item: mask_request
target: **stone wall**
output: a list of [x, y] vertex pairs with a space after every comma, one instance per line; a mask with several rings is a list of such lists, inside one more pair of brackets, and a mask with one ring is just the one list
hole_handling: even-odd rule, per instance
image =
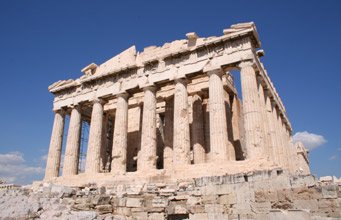
[[0, 219], [26, 219], [30, 218], [43, 219], [193, 219], [197, 220], [204, 219], [341, 219], [341, 186], [334, 183], [318, 183], [313, 176], [288, 176], [280, 170], [266, 170], [247, 174], [243, 173], [234, 175], [207, 177], [180, 180], [166, 183], [156, 181], [145, 183], [116, 184], [104, 186], [87, 185], [75, 188], [44, 183], [30, 189], [8, 190], [0, 191]]

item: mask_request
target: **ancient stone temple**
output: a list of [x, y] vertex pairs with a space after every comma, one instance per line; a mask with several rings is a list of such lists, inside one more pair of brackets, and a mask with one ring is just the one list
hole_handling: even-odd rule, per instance
[[[49, 219], [91, 219], [150, 220], [267, 219], [327, 219], [339, 219], [341, 215], [341, 182], [325, 179], [319, 182], [310, 172], [307, 151], [302, 143], [292, 143], [292, 129], [283, 104], [261, 60], [264, 55], [254, 23], [241, 23], [224, 30], [222, 36], [202, 38], [193, 32], [186, 34], [186, 39], [166, 43], [162, 46], [149, 46], [139, 53], [133, 46], [100, 65], [93, 63], [82, 69], [83, 74], [80, 78], [58, 81], [50, 86], [49, 90], [54, 96], [53, 109], [55, 114], [44, 180], [33, 184], [29, 198], [26, 191], [12, 192], [0, 192], [0, 218], [9, 219], [15, 217]], [[26, 207], [21, 214], [21, 209], [12, 210], [10, 204], [18, 204], [18, 200]], [[20, 194], [21, 199], [11, 196]]]
[[[53, 108], [55, 115], [46, 169], [45, 180], [69, 184], [79, 184], [89, 181], [97, 182], [106, 181], [159, 178], [174, 179], [185, 176], [194, 177], [231, 174], [261, 169], [272, 169], [277, 168], [289, 173], [309, 174], [307, 152], [301, 143], [296, 144], [292, 142], [292, 129], [283, 104], [260, 58], [265, 53], [261, 50], [256, 51], [261, 45], [255, 25], [251, 23], [242, 23], [223, 30], [223, 36], [202, 38], [193, 32], [186, 34], [186, 39], [165, 43], [162, 47], [151, 46], [138, 53], [133, 46], [100, 65], [93, 63], [82, 69], [83, 75], [78, 79], [61, 80], [49, 86], [49, 90], [54, 96]], [[90, 124], [84, 173], [79, 173], [80, 142], [83, 122]], [[65, 116], [69, 117], [65, 149], [62, 149]], [[240, 79], [241, 94], [237, 94], [236, 73]], [[64, 151], [64, 162], [61, 170], [61, 158]]]

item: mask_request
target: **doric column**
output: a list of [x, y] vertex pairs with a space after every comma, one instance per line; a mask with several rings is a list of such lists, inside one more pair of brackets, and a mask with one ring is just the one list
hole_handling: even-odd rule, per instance
[[101, 100], [98, 99], [94, 100], [94, 101], [91, 118], [89, 136], [88, 146], [87, 150], [86, 163], [85, 172], [90, 174], [93, 173], [99, 173], [100, 171], [100, 152], [102, 145], [102, 140], [103, 118], [103, 104]]
[[226, 114], [226, 122], [228, 139], [227, 152], [227, 156], [228, 160], [236, 160], [236, 154], [234, 144], [234, 138], [232, 120], [232, 110], [230, 98], [230, 94], [224, 88], [223, 90], [225, 99], [224, 97], [224, 99]]
[[209, 76], [209, 104], [210, 138], [210, 158], [214, 161], [219, 162], [219, 160], [227, 160], [229, 157], [228, 152], [228, 139], [226, 117], [226, 112], [224, 100], [224, 92], [222, 80], [221, 81], [222, 70], [218, 69], [220, 70], [215, 70], [208, 72]]
[[243, 106], [244, 125], [245, 133], [245, 141], [247, 152], [247, 158], [252, 159], [256, 159], [262, 157], [264, 153], [264, 133], [262, 123], [262, 114], [259, 103], [260, 102], [258, 93], [257, 82], [256, 74], [251, 62], [244, 62], [240, 64], [241, 71], [240, 74], [242, 92]]
[[107, 158], [108, 141], [108, 126], [109, 114], [104, 114], [103, 117], [102, 135], [102, 146], [100, 150], [100, 170], [102, 171], [106, 170]]
[[203, 100], [203, 105], [204, 123], [204, 134], [205, 146], [206, 158], [206, 162], [211, 162], [211, 155], [210, 138], [210, 123], [209, 102], [208, 98]]
[[290, 170], [291, 158], [290, 153], [289, 138], [288, 138], [286, 130], [287, 130], [286, 126], [282, 117], [281, 118], [281, 134], [283, 142], [283, 146], [284, 160], [286, 168]]
[[[297, 151], [294, 144], [292, 139], [291, 136], [290, 132], [287, 128], [286, 131], [286, 133], [288, 141], [289, 152], [290, 156], [288, 157], [292, 158], [296, 158], [297, 156]], [[289, 160], [289, 166], [292, 173], [294, 173], [298, 168], [297, 169], [297, 164], [296, 162], [298, 161]]]
[[194, 160], [194, 164], [203, 163], [205, 162], [205, 150], [204, 143], [205, 145], [204, 134], [204, 120], [203, 111], [202, 100], [200, 96], [196, 94], [195, 94], [192, 99], [193, 111], [193, 118], [191, 130], [193, 147]]
[[81, 119], [80, 106], [78, 105], [72, 109], [70, 119], [68, 133], [67, 139], [66, 148], [64, 159], [63, 173], [62, 174], [63, 176], [67, 176], [74, 175], [78, 174], [79, 153], [80, 149], [80, 145], [81, 129], [82, 123]]
[[264, 157], [268, 159], [266, 160], [273, 161], [273, 156], [271, 148], [270, 132], [269, 123], [267, 116], [267, 111], [266, 107], [264, 90], [261, 82], [262, 80], [260, 76], [257, 77], [258, 87], [259, 101], [260, 108], [262, 115], [262, 126], [264, 134], [263, 133], [264, 140], [263, 138], [264, 148]]
[[242, 140], [244, 140], [243, 135], [243, 125], [242, 108], [239, 100], [236, 94], [233, 95], [232, 108], [232, 130], [233, 134], [235, 151], [236, 159], [239, 160], [243, 160], [245, 157], [245, 153], [245, 151], [246, 153], [244, 141], [242, 144]]
[[280, 117], [277, 110], [276, 104], [272, 102], [271, 104], [272, 106], [273, 124], [275, 131], [275, 136], [276, 142], [277, 144], [275, 149], [277, 161], [278, 165], [281, 165], [283, 168], [283, 150], [282, 146], [283, 146], [282, 140], [280, 132]]
[[62, 143], [63, 139], [64, 123], [65, 114], [63, 110], [59, 110], [55, 112], [54, 122], [50, 141], [50, 145], [49, 150], [46, 167], [45, 174], [45, 180], [48, 180], [54, 177], [58, 177], [60, 165], [61, 157]]
[[268, 123], [269, 133], [269, 142], [270, 140], [269, 150], [272, 152], [273, 158], [272, 162], [273, 161], [278, 164], [279, 159], [278, 154], [278, 147], [279, 145], [278, 140], [276, 136], [276, 127], [275, 122], [276, 124], [276, 119], [274, 116], [273, 111], [274, 111], [271, 104], [271, 100], [269, 96], [268, 91], [267, 92], [266, 90], [265, 95], [266, 114], [266, 115]]
[[117, 96], [117, 106], [116, 111], [114, 131], [113, 140], [112, 154], [111, 173], [117, 174], [121, 174], [126, 172], [127, 144], [128, 119], [128, 93], [123, 93], [118, 95]]
[[188, 103], [187, 84], [185, 79], [177, 79], [175, 82], [174, 107], [174, 119], [173, 154], [173, 165], [178, 166], [176, 165], [191, 164], [190, 155], [190, 137], [189, 124], [188, 107]]
[[170, 169], [172, 168], [173, 160], [173, 138], [174, 112], [173, 114], [174, 108], [174, 98], [172, 95], [172, 97], [165, 100], [165, 110], [164, 125], [165, 123], [164, 130], [165, 139], [164, 144], [164, 157], [163, 155], [164, 161], [164, 169]]
[[156, 169], [156, 158], [157, 160], [156, 149], [157, 144], [156, 135], [156, 88], [152, 86], [144, 88], [144, 95], [143, 112], [142, 125], [141, 148], [139, 154], [138, 152], [137, 168], [139, 171], [146, 170]]

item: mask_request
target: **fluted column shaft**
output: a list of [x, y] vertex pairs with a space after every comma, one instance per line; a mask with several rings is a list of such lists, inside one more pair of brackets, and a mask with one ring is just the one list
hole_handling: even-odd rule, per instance
[[63, 139], [64, 123], [65, 116], [64, 112], [59, 110], [55, 112], [54, 122], [51, 136], [49, 150], [46, 167], [45, 175], [45, 179], [48, 180], [54, 177], [58, 177], [60, 165], [61, 157], [62, 143]]
[[226, 114], [226, 122], [228, 139], [227, 150], [227, 156], [228, 160], [236, 161], [236, 153], [234, 145], [234, 137], [232, 121], [232, 109], [230, 99], [230, 94], [224, 89], [223, 88], [224, 98], [224, 102]]
[[[286, 135], [288, 140], [289, 152], [290, 156], [288, 157], [293, 158], [297, 158], [297, 152], [294, 144], [289, 130], [287, 128], [286, 130]], [[297, 169], [297, 164], [296, 162], [298, 161], [289, 160], [289, 166], [292, 173], [294, 173], [298, 168]]]
[[282, 158], [282, 164], [284, 168], [287, 168], [287, 155], [286, 151], [285, 142], [283, 135], [283, 127], [282, 120], [280, 114], [279, 115], [278, 119], [279, 133], [279, 137], [281, 140], [281, 144], [280, 148], [281, 146]]
[[205, 142], [204, 137], [204, 124], [202, 100], [200, 96], [196, 94], [196, 95], [193, 96], [193, 102], [192, 106], [193, 110], [193, 118], [191, 130], [193, 147], [194, 160], [194, 164], [203, 163], [205, 162], [205, 150], [204, 146]]
[[95, 100], [93, 106], [90, 126], [89, 137], [87, 153], [86, 162], [85, 172], [88, 173], [99, 173], [100, 171], [100, 153], [102, 145], [102, 141], [103, 121], [103, 103], [99, 100]]
[[220, 70], [216, 70], [208, 72], [209, 76], [209, 115], [210, 137], [210, 157], [212, 161], [227, 160], [228, 158], [228, 139], [226, 117], [226, 112], [224, 100], [224, 93], [223, 84], [221, 79], [222, 71]]
[[144, 88], [144, 95], [143, 112], [142, 125], [141, 148], [138, 156], [137, 167], [139, 171], [143, 170], [147, 170], [156, 169], [156, 162], [157, 158], [156, 151], [157, 144], [156, 133], [156, 88], [151, 86]]
[[127, 154], [127, 143], [128, 121], [128, 93], [124, 93], [117, 96], [117, 106], [116, 111], [114, 131], [113, 140], [112, 154], [111, 173], [125, 173], [127, 165], [126, 166]]
[[283, 147], [282, 139], [280, 134], [279, 119], [280, 116], [278, 115], [276, 106], [273, 102], [272, 104], [271, 102], [272, 110], [273, 125], [275, 132], [275, 136], [276, 144], [274, 152], [276, 153], [276, 156], [278, 165], [279, 165], [283, 166], [283, 152], [282, 145]]
[[173, 165], [178, 166], [176, 165], [191, 164], [190, 157], [190, 134], [189, 125], [188, 106], [188, 102], [187, 85], [185, 79], [177, 79], [175, 83], [174, 106], [174, 119], [173, 154]]
[[168, 169], [172, 168], [173, 160], [173, 138], [174, 112], [173, 114], [174, 108], [174, 97], [172, 97], [166, 100], [165, 109], [165, 119], [164, 117], [165, 123], [164, 133], [165, 137], [164, 144], [165, 145], [164, 150], [164, 157], [163, 155], [164, 161], [164, 169]]
[[290, 170], [291, 158], [290, 151], [289, 138], [286, 131], [287, 129], [285, 124], [282, 118], [281, 119], [281, 134], [283, 141], [283, 149], [285, 161], [285, 164], [286, 168]]
[[102, 135], [102, 146], [100, 150], [100, 170], [104, 171], [106, 169], [107, 159], [108, 140], [108, 124], [109, 116], [108, 114], [104, 114], [103, 118]]
[[263, 138], [264, 147], [263, 145], [264, 151], [264, 157], [266, 157], [268, 161], [273, 161], [273, 156], [271, 147], [270, 130], [269, 126], [270, 123], [267, 116], [267, 111], [266, 107], [264, 90], [261, 81], [261, 77], [258, 77], [257, 82], [258, 80], [258, 87], [259, 101], [260, 108], [262, 115], [262, 126], [264, 134], [263, 133], [264, 140]]
[[274, 116], [270, 98], [267, 92], [265, 94], [266, 116], [268, 121], [269, 134], [270, 145], [269, 150], [272, 152], [273, 158], [272, 162], [273, 161], [276, 163], [278, 163], [279, 159], [278, 154], [278, 148], [279, 144], [276, 135], [276, 129], [275, 122], [276, 124], [276, 119]]
[[251, 159], [262, 158], [264, 151], [264, 143], [263, 139], [264, 133], [262, 125], [262, 113], [259, 104], [260, 100], [259, 100], [257, 84], [256, 74], [251, 62], [249, 63], [242, 63], [240, 67], [241, 67], [241, 73], [240, 73], [243, 102], [243, 113], [244, 119], [245, 137], [245, 141], [247, 152], [247, 158]]
[[79, 154], [80, 148], [80, 142], [82, 121], [81, 120], [80, 106], [76, 106], [72, 109], [71, 113], [68, 132], [66, 147], [65, 155], [64, 157], [63, 176], [67, 176], [79, 174], [78, 173]]

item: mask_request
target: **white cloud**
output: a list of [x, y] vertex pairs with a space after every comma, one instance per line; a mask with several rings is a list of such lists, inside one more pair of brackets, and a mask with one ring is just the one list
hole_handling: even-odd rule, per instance
[[328, 159], [330, 160], [334, 160], [338, 159], [338, 156], [337, 155], [333, 155]]
[[30, 183], [44, 173], [44, 168], [40, 166], [30, 166], [25, 163], [24, 156], [22, 153], [18, 152], [8, 152], [10, 153], [0, 154], [0, 178], [4, 180], [9, 183], [27, 184]]
[[0, 155], [0, 164], [13, 164], [22, 163], [26, 161], [24, 160], [23, 157], [22, 153], [18, 152], [9, 152], [11, 153], [1, 154]]
[[326, 143], [327, 141], [322, 135], [314, 134], [315, 133], [310, 133], [306, 131], [302, 131], [304, 132], [298, 132], [294, 134], [293, 138], [294, 142], [302, 142], [307, 149], [311, 150], [320, 146]]
[[40, 158], [41, 161], [45, 163], [46, 163], [48, 156], [48, 154], [44, 154], [46, 155], [42, 155]]

